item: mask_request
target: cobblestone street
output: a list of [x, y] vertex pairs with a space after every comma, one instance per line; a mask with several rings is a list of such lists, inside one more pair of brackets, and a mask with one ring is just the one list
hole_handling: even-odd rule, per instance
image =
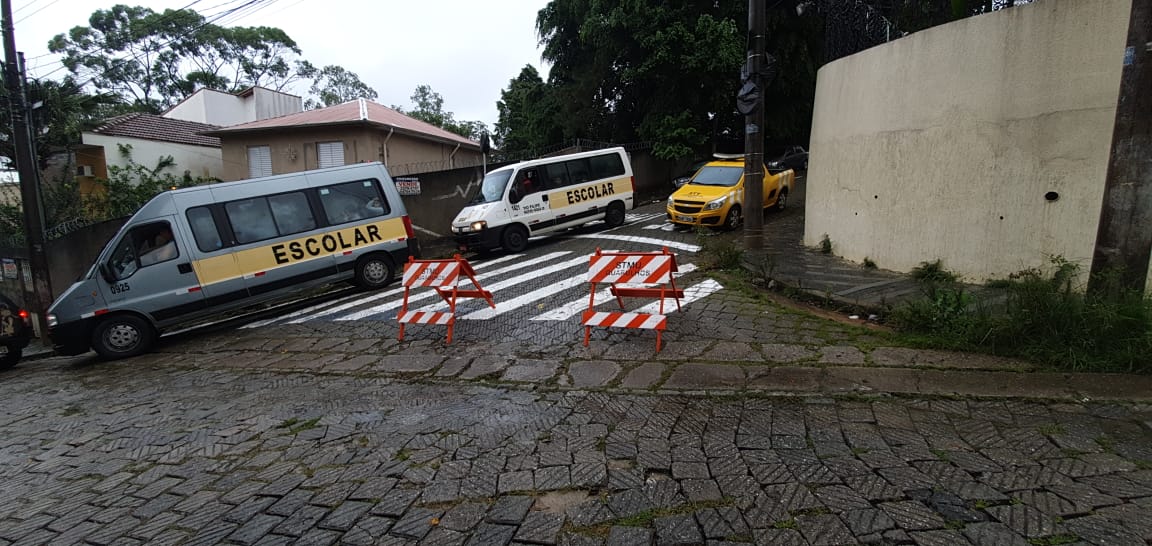
[[7, 544], [572, 544], [982, 544], [1146, 544], [1152, 537], [1152, 437], [1148, 405], [943, 399], [714, 397], [494, 388], [476, 384], [432, 384], [376, 374], [345, 375], [203, 368], [161, 363], [164, 356], [108, 363], [57, 358], [19, 367], [0, 383], [0, 470], [5, 500], [0, 509], [0, 542]]

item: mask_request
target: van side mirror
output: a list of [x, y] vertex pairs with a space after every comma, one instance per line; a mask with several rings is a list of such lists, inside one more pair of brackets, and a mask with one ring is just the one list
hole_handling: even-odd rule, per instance
[[115, 277], [106, 263], [100, 263], [98, 267], [101, 276], [106, 282], [111, 283], [116, 281]]

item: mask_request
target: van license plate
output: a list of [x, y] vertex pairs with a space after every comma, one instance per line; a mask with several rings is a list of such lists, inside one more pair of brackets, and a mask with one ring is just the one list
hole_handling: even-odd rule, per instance
[[682, 222], [693, 223], [695, 222], [695, 218], [688, 216], [677, 215], [676, 217], [677, 221]]

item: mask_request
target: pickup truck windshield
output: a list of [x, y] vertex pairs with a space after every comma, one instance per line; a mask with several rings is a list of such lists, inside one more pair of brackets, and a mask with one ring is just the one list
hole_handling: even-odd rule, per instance
[[697, 173], [689, 183], [694, 185], [717, 186], [723, 186], [732, 187], [738, 184], [741, 177], [744, 171], [743, 167], [711, 166], [705, 166]]
[[511, 169], [492, 171], [486, 175], [478, 192], [469, 203], [474, 205], [495, 202], [502, 200], [505, 189], [512, 173]]

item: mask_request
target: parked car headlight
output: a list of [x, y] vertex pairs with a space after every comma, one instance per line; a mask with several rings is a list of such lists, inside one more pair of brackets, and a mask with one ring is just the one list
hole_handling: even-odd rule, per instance
[[56, 315], [52, 314], [48, 314], [46, 318], [47, 318], [47, 323], [49, 328], [57, 327], [58, 323], [58, 319]]
[[675, 202], [674, 197], [670, 196], [669, 196], [667, 200], [667, 207], [671, 208], [672, 207], [674, 206]]
[[725, 197], [709, 202], [705, 205], [704, 210], [708, 211], [715, 210], [722, 208], [724, 204], [727, 200], [727, 195]]

